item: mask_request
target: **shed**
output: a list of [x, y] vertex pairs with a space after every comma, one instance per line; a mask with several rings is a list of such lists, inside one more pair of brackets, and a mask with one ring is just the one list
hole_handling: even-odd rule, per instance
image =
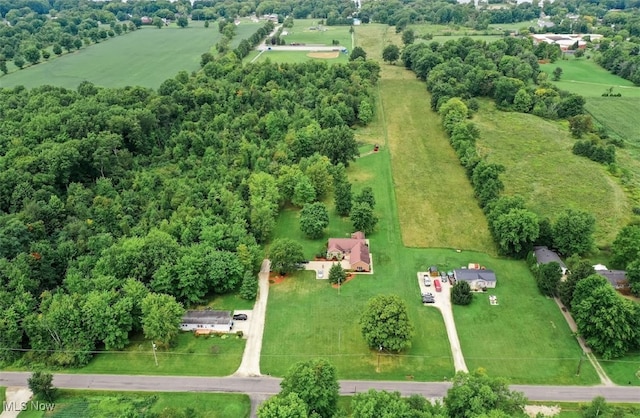
[[182, 319], [181, 326], [181, 330], [185, 331], [200, 330], [209, 330], [212, 332], [230, 332], [233, 326], [232, 316], [230, 311], [200, 310], [191, 310], [186, 312]]
[[429, 275], [434, 277], [439, 275], [438, 268], [438, 267], [434, 265], [429, 267]]

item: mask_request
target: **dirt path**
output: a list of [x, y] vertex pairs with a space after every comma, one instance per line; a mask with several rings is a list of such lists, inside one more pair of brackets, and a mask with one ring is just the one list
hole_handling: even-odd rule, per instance
[[577, 334], [577, 325], [571, 315], [567, 310], [562, 310], [563, 306], [561, 302], [558, 298], [553, 298], [560, 309], [572, 332], [576, 334], [577, 341], [587, 358], [594, 368], [600, 379], [602, 385], [607, 386], [616, 386], [614, 382], [610, 379], [593, 354], [591, 350], [581, 336]]
[[270, 262], [266, 258], [263, 262], [259, 275], [259, 289], [258, 298], [254, 306], [252, 314], [251, 323], [247, 337], [247, 341], [243, 355], [242, 361], [234, 376], [240, 376], [244, 377], [253, 376], [260, 376], [260, 360], [265, 321], [267, 303], [269, 288], [269, 278]]
[[31, 390], [25, 387], [7, 387], [5, 392], [6, 396], [5, 403], [1, 406], [3, 406], [2, 412], [0, 414], [0, 418], [16, 418], [26, 404], [31, 398], [33, 394], [32, 394]]

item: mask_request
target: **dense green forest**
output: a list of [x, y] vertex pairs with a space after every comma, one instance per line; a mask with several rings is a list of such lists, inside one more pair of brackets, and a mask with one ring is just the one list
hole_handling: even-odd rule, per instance
[[297, 183], [305, 183], [304, 203], [315, 201], [330, 192], [334, 164], [348, 165], [358, 152], [351, 126], [368, 121], [372, 104], [371, 87], [376, 83], [379, 71], [377, 63], [359, 60], [345, 65], [329, 66], [325, 63], [241, 65], [233, 53], [219, 60], [208, 62], [199, 73], [189, 76], [185, 71], [164, 82], [157, 92], [139, 87], [106, 90], [84, 82], [75, 91], [45, 86], [28, 91], [23, 88], [0, 89], [0, 301], [0, 362], [13, 362], [26, 350], [23, 360], [61, 366], [86, 364], [93, 349], [123, 349], [131, 333], [143, 331], [147, 337], [168, 345], [178, 328], [183, 306], [203, 302], [211, 295], [256, 286], [255, 274], [263, 257], [260, 245], [269, 239], [280, 207], [291, 202]]

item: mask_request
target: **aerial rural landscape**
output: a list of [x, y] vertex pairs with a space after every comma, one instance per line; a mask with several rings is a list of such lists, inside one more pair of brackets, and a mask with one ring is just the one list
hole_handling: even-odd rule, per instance
[[640, 417], [640, 122], [640, 2], [568, 0], [535, 3], [504, 1], [385, 0], [175, 1], [0, 0], [0, 413], [0, 417], [152, 417], [367, 418]]

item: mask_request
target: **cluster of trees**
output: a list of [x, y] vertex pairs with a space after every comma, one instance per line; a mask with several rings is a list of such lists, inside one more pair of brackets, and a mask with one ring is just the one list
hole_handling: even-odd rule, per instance
[[450, 142], [467, 174], [475, 192], [476, 197], [487, 218], [490, 231], [502, 254], [517, 257], [524, 257], [530, 251], [534, 244], [547, 246], [557, 249], [562, 255], [583, 254], [589, 252], [594, 245], [593, 236], [595, 228], [595, 219], [589, 213], [568, 209], [560, 214], [553, 225], [548, 219], [540, 218], [525, 207], [524, 199], [520, 196], [501, 196], [504, 186], [499, 175], [504, 171], [504, 167], [498, 164], [488, 162], [480, 157], [476, 148], [476, 142], [480, 134], [478, 128], [468, 119], [471, 114], [469, 109], [460, 98], [452, 98], [443, 104], [439, 110], [443, 126], [449, 137]]
[[612, 257], [612, 265], [616, 268], [626, 270], [631, 292], [636, 296], [640, 296], [640, 225], [636, 224], [631, 224], [621, 229], [611, 247]]
[[357, 119], [362, 101], [371, 102], [370, 90], [378, 78], [378, 65], [360, 60], [344, 65], [329, 66], [324, 63], [242, 65], [233, 53], [208, 63], [196, 74], [181, 73], [163, 83], [157, 91], [138, 87], [106, 89], [84, 82], [75, 90], [46, 86], [28, 90], [21, 87], [0, 90], [0, 129], [7, 140], [0, 144], [0, 312], [1, 362], [16, 360], [20, 349], [29, 351], [24, 360], [53, 365], [80, 365], [86, 363], [94, 350], [123, 348], [132, 333], [141, 332], [159, 344], [170, 345], [179, 325], [184, 306], [204, 301], [211, 294], [241, 289], [244, 296], [255, 297], [255, 276], [263, 257], [260, 244], [269, 239], [280, 206], [293, 199], [298, 181], [312, 188], [311, 204], [331, 187], [333, 164], [346, 164], [358, 154], [350, 125], [363, 122]]
[[338, 407], [339, 387], [336, 368], [324, 359], [314, 359], [293, 365], [281, 382], [281, 392], [263, 403], [258, 409], [257, 415], [261, 418], [349, 418], [374, 418], [383, 417], [406, 418], [457, 418], [472, 417], [521, 418], [526, 417], [524, 410], [526, 399], [522, 393], [509, 390], [506, 380], [488, 377], [481, 369], [470, 373], [456, 373], [452, 386], [448, 391], [442, 402], [438, 401], [432, 402], [420, 395], [404, 397], [398, 392], [392, 392], [371, 390], [357, 394], [351, 399], [351, 414]]
[[[617, 75], [631, 81], [635, 84], [640, 86], [640, 31], [635, 36], [634, 40], [625, 41], [621, 35], [616, 35], [613, 40], [606, 39], [601, 41], [599, 45], [598, 52], [595, 57], [595, 61], [604, 68]], [[638, 30], [640, 30], [640, 15], [637, 19], [639, 25]]]
[[500, 109], [528, 113], [547, 118], [567, 118], [584, 113], [584, 97], [560, 90], [548, 81], [545, 73], [540, 72], [538, 63], [539, 55], [547, 52], [536, 49], [530, 39], [516, 38], [505, 38], [494, 42], [476, 41], [465, 37], [457, 40], [451, 40], [441, 44], [437, 42], [412, 44], [403, 49], [402, 59], [406, 67], [414, 71], [419, 78], [426, 81], [428, 90], [432, 93], [431, 104], [432, 109], [437, 110], [452, 97], [459, 97], [467, 100], [476, 97], [492, 97]]
[[[12, 60], [18, 68], [22, 68], [27, 62], [33, 65], [50, 58], [51, 54], [61, 55], [65, 51], [70, 52], [79, 48], [137, 29], [133, 23], [118, 23], [114, 15], [109, 12], [85, 8], [49, 12], [49, 8], [38, 2], [15, 2], [4, 2], [0, 8], [0, 12], [9, 24], [0, 24], [0, 72], [8, 73], [7, 62]], [[101, 24], [110, 24], [109, 28], [100, 27]]]

